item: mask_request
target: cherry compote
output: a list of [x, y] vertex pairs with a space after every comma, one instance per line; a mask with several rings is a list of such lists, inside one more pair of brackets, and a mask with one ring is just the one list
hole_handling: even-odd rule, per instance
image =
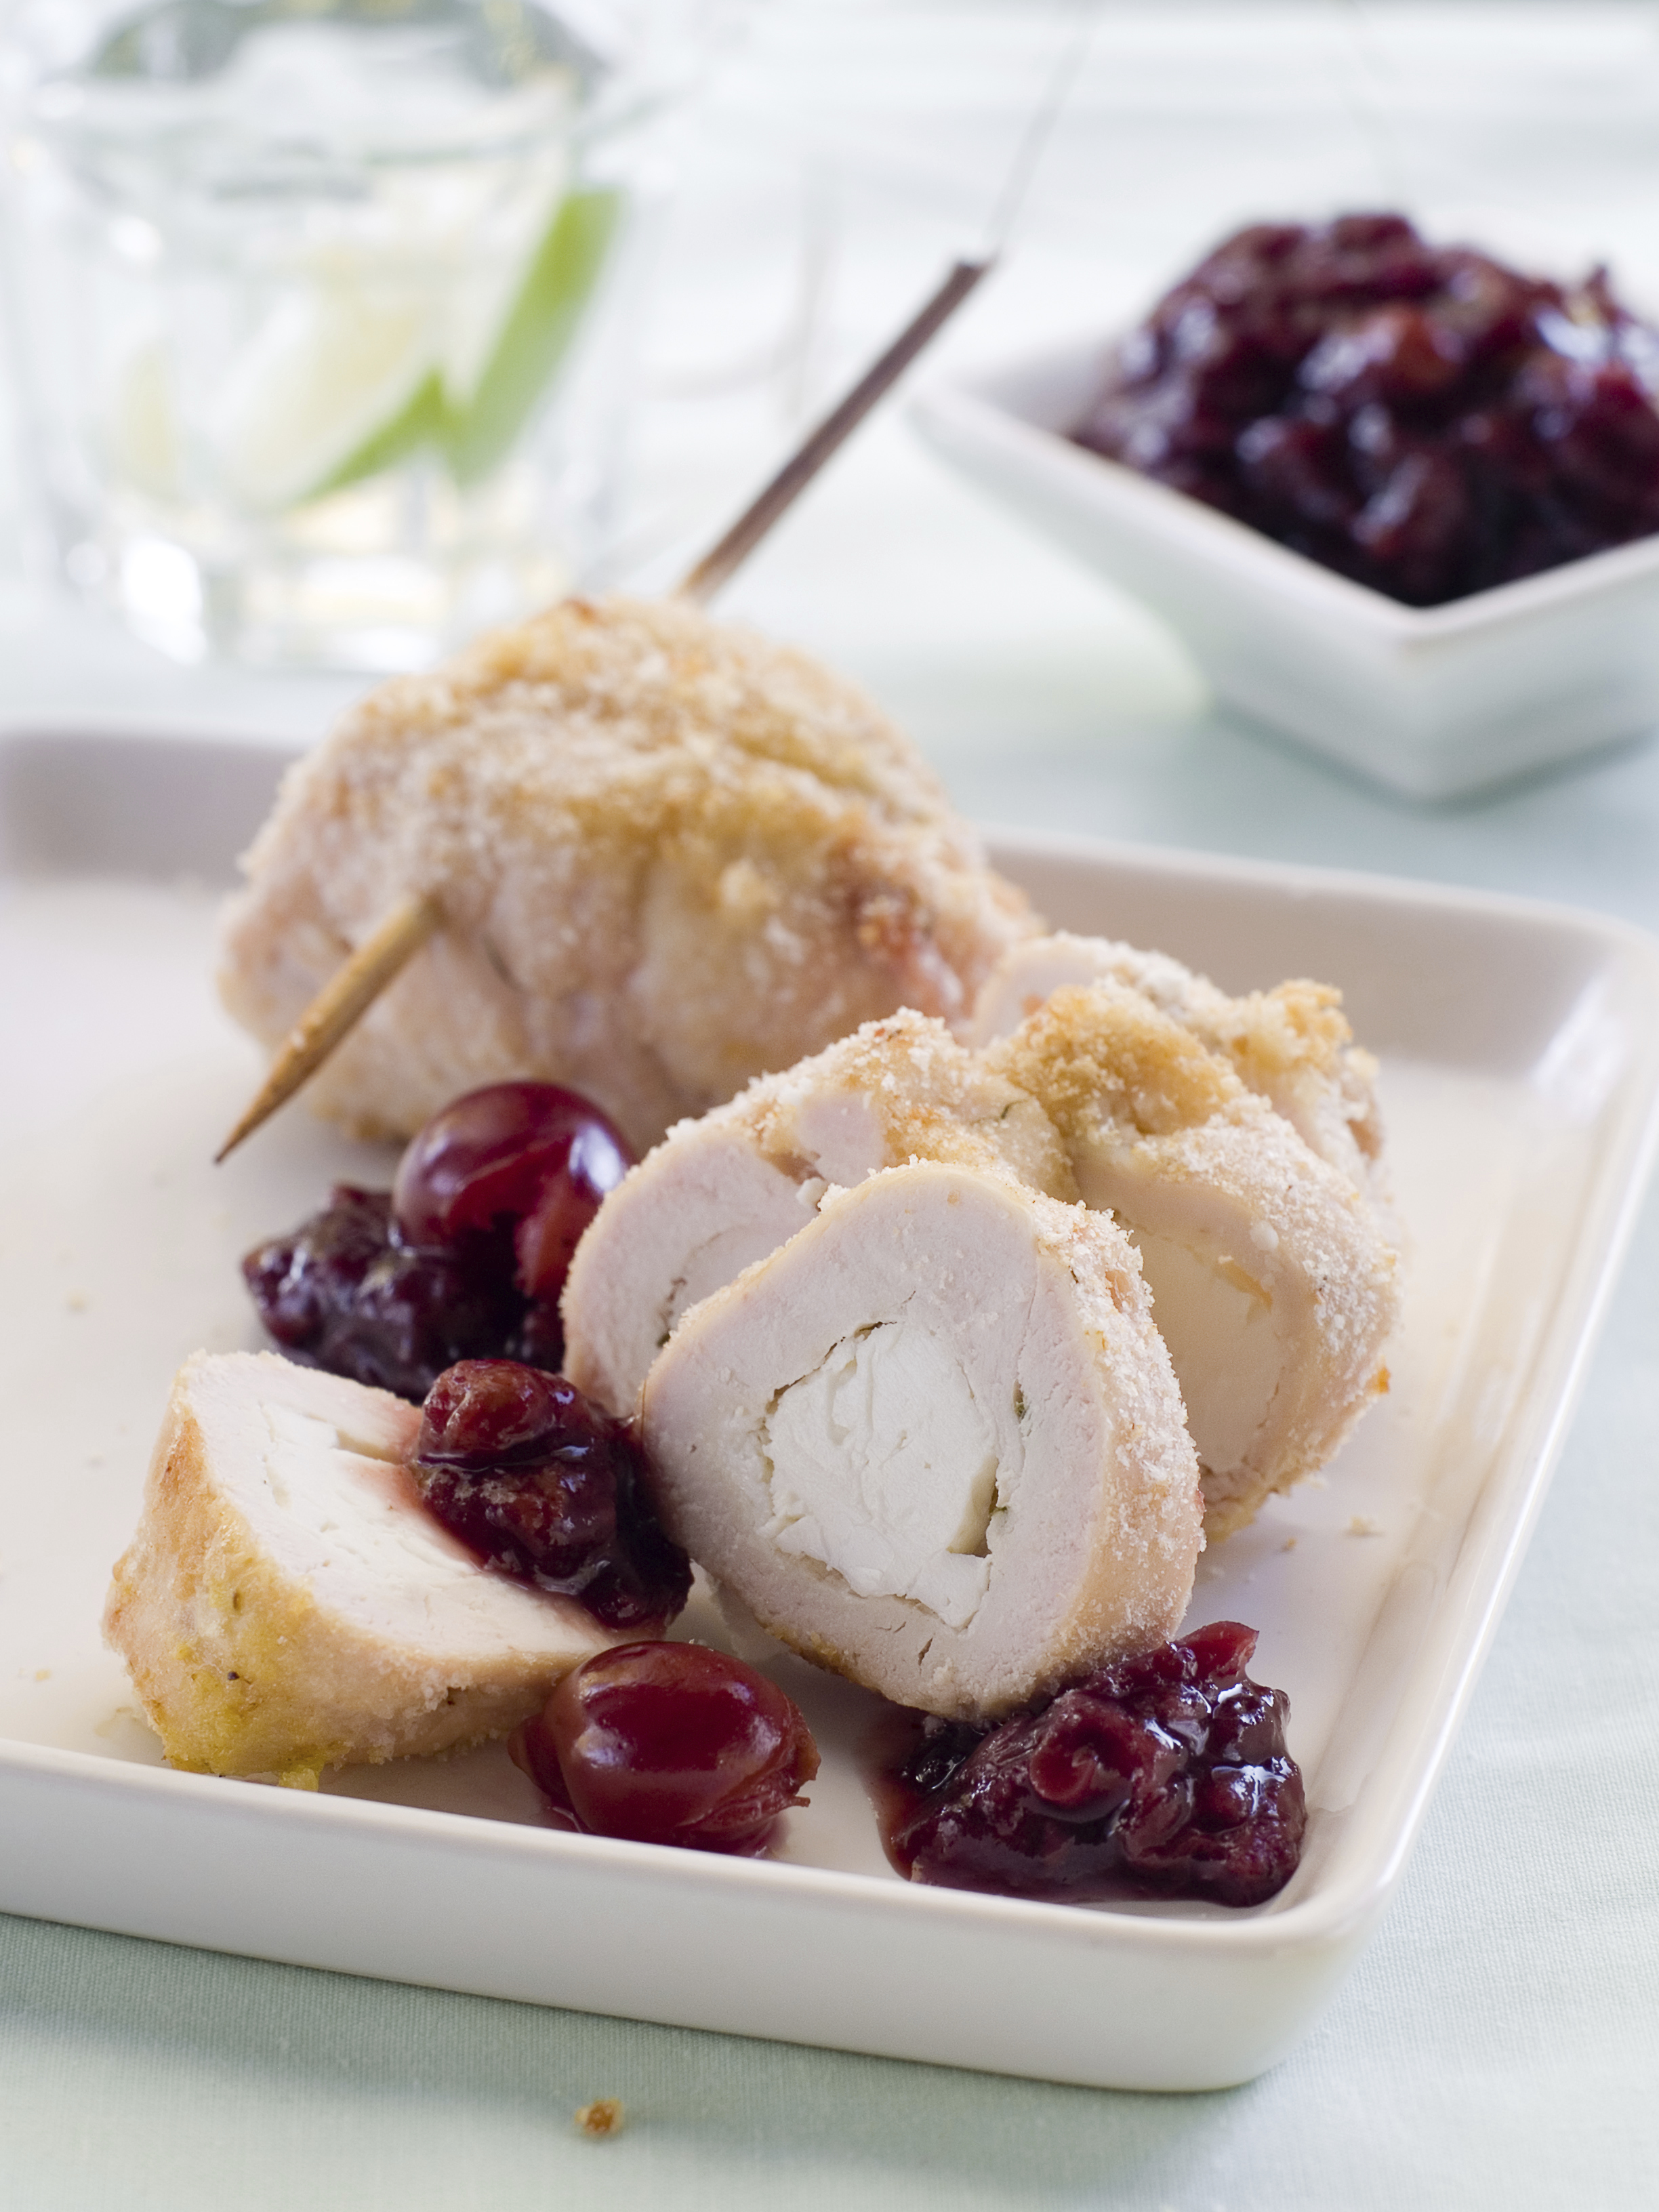
[[690, 1563], [653, 1517], [645, 1455], [629, 1426], [605, 1415], [562, 1376], [505, 1359], [468, 1359], [441, 1374], [428, 1395], [411, 1468], [427, 1508], [486, 1563], [551, 1592], [577, 1599], [599, 1620], [615, 1629], [660, 1626], [683, 1608], [690, 1586]]
[[559, 1683], [541, 1714], [518, 1730], [510, 1745], [513, 1758], [568, 1821], [588, 1832], [721, 1852], [756, 1854], [764, 1850], [783, 1811], [805, 1802], [799, 1792], [819, 1770], [817, 1750], [801, 1713], [785, 1692], [743, 1662], [699, 1645], [641, 1642], [599, 1654]]
[[442, 1371], [458, 1360], [513, 1349], [526, 1309], [510, 1280], [483, 1274], [446, 1255], [409, 1250], [398, 1242], [392, 1228], [390, 1193], [335, 1185], [326, 1206], [289, 1235], [271, 1239], [244, 1257], [242, 1273], [264, 1326], [280, 1346], [305, 1362], [415, 1400], [421, 1399]]
[[430, 1120], [407, 1146], [398, 1169], [392, 1197], [392, 1217], [402, 1243], [415, 1249], [493, 1257], [503, 1242], [511, 1247], [513, 1279], [526, 1298], [556, 1306], [576, 1245], [606, 1194], [621, 1181], [633, 1158], [620, 1133], [597, 1108], [577, 1094], [549, 1084], [519, 1081], [496, 1085], [461, 1097]]
[[1257, 1632], [1223, 1621], [1088, 1676], [1034, 1711], [988, 1729], [907, 1715], [908, 1745], [889, 1762], [878, 1784], [889, 1858], [910, 1878], [936, 1884], [1050, 1897], [1103, 1898], [1130, 1893], [1200, 1896], [1230, 1905], [1255, 1905], [1281, 1889], [1297, 1866], [1306, 1818], [1302, 1778], [1284, 1743], [1288, 1698], [1248, 1679]]
[[551, 1085], [517, 1081], [488, 1087], [456, 1100], [428, 1123], [406, 1148], [391, 1194], [337, 1185], [327, 1206], [289, 1235], [268, 1240], [243, 1260], [243, 1273], [264, 1324], [286, 1351], [312, 1364], [418, 1401], [456, 1360], [498, 1355], [556, 1370], [564, 1353], [557, 1303], [576, 1242], [632, 1161], [623, 1139], [603, 1113], [576, 1094]]
[[1432, 605], [1659, 531], [1659, 336], [1619, 304], [1601, 270], [1575, 287], [1517, 272], [1468, 247], [1431, 247], [1400, 215], [1352, 215], [1318, 227], [1254, 224], [1227, 240], [1168, 295], [1118, 348], [1105, 386], [1073, 434], [1076, 441], [1207, 502], [1325, 565], [1410, 605]]

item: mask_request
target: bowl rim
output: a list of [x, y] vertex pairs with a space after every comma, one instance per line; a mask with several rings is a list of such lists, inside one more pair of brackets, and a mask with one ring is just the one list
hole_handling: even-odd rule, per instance
[[1494, 631], [1572, 609], [1587, 600], [1659, 577], [1659, 532], [1432, 607], [1415, 608], [1341, 574], [1202, 501], [1077, 442], [1019, 403], [1014, 393], [1036, 379], [1076, 374], [1102, 360], [1116, 339], [1097, 331], [922, 386], [908, 410], [919, 428], [957, 445], [952, 430], [1038, 464], [1050, 482], [1059, 479], [1094, 502], [1109, 501], [1120, 519], [1139, 522], [1203, 559], [1255, 570], [1258, 580], [1288, 592], [1307, 607], [1408, 649], [1479, 640]]

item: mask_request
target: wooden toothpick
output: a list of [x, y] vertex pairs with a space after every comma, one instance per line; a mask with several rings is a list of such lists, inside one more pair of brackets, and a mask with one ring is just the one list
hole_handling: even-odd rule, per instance
[[215, 1157], [216, 1164], [222, 1162], [313, 1074], [393, 978], [441, 926], [441, 912], [435, 900], [423, 896], [402, 898], [319, 994], [283, 1042], [264, 1085]]
[[704, 605], [725, 583], [992, 267], [989, 258], [956, 264], [934, 295], [828, 416], [810, 434], [716, 544], [696, 563], [678, 587], [677, 595]]

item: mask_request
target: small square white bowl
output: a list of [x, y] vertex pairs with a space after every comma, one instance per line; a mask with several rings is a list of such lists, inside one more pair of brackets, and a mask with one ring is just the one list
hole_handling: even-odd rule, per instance
[[1103, 382], [1109, 347], [1095, 338], [966, 383], [935, 386], [913, 401], [910, 417], [926, 441], [954, 466], [1165, 618], [1182, 638], [1221, 700], [1391, 788], [1420, 799], [1455, 798], [1639, 733], [1659, 722], [1659, 537], [1650, 538], [1433, 609], [1416, 610], [1337, 574], [1197, 501], [1073, 444], [1066, 435]]

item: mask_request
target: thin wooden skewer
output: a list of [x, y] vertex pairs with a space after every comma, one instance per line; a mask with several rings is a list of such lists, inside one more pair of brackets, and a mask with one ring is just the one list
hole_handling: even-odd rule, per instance
[[[702, 605], [725, 583], [994, 264], [989, 258], [957, 264], [910, 323], [679, 585], [676, 595]], [[215, 1158], [222, 1162], [308, 1080], [442, 921], [435, 898], [410, 896], [400, 902], [324, 988], [280, 1047], [264, 1084]]]
[[715, 545], [694, 566], [678, 587], [677, 595], [703, 605], [718, 591], [988, 271], [993, 259], [957, 262], [939, 289], [894, 342], [781, 468]]
[[315, 1073], [390, 981], [436, 931], [443, 917], [436, 900], [422, 896], [408, 896], [399, 901], [318, 995], [284, 1041], [264, 1084], [214, 1158], [218, 1164]]

